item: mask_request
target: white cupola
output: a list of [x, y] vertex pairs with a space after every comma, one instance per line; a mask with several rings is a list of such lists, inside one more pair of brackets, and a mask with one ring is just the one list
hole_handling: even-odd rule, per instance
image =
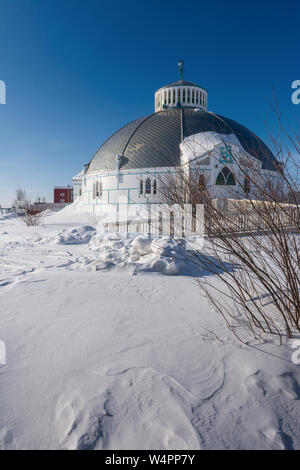
[[184, 80], [184, 69], [183, 60], [179, 60], [178, 64], [180, 81], [171, 83], [159, 89], [155, 92], [155, 112], [163, 111], [165, 109], [174, 108], [198, 108], [205, 111], [207, 110], [207, 102], [208, 94], [206, 89], [195, 84]]

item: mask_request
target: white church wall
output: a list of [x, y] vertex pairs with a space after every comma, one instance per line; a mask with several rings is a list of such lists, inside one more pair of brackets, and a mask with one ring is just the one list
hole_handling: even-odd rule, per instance
[[73, 181], [73, 196], [74, 202], [76, 198], [77, 200], [77, 197], [79, 197], [80, 190], [82, 186], [82, 182], [80, 181]]
[[[249, 175], [250, 179], [257, 178], [259, 174], [263, 179], [272, 178], [280, 178], [277, 171], [261, 170], [261, 162], [246, 152], [237, 140], [236, 137], [231, 135], [227, 136], [227, 141], [223, 141], [223, 137], [214, 133], [207, 132], [206, 135], [194, 136], [184, 143], [182, 150], [182, 157], [186, 164], [192, 172], [198, 172], [204, 174], [212, 198], [245, 198], [244, 183], [245, 174]], [[226, 166], [235, 176], [236, 185], [217, 185], [216, 182], [219, 174]], [[252, 182], [250, 185], [250, 192], [254, 196], [255, 186]], [[205, 152], [201, 155], [195, 156], [197, 152], [201, 154], [201, 149]]]
[[[99, 172], [91, 175], [85, 176], [82, 186], [83, 202], [88, 211], [100, 213], [107, 209], [103, 206], [127, 204], [140, 204], [159, 203], [158, 191], [157, 191], [161, 175], [175, 171], [175, 169], [165, 168], [158, 168], [136, 169], [116, 172]], [[150, 178], [151, 184], [151, 193], [146, 195], [146, 178]], [[101, 187], [101, 193], [97, 198], [95, 186], [98, 183]], [[143, 193], [140, 195], [140, 185], [141, 179], [143, 182]], [[156, 179], [156, 194], [154, 194], [154, 182]]]
[[[100, 214], [116, 206], [136, 204], [144, 205], [151, 204], [158, 204], [162, 202], [159, 195], [159, 186], [164, 176], [173, 172], [175, 175], [178, 169], [174, 168], [167, 167], [163, 168], [154, 168], [138, 169], [104, 172], [100, 172], [90, 175], [84, 175], [82, 186], [82, 194], [85, 210]], [[205, 175], [207, 187], [210, 193], [212, 198], [241, 198], [246, 196], [242, 186], [245, 174], [240, 169], [241, 158], [244, 162], [248, 159], [249, 167], [255, 168], [255, 171], [259, 170], [261, 175], [267, 175], [277, 178], [279, 173], [260, 170], [260, 163], [253, 157], [241, 150], [241, 148], [232, 143], [229, 152], [223, 142], [218, 142], [209, 153], [193, 159], [188, 164], [184, 166], [190, 174], [197, 172]], [[217, 185], [216, 182], [218, 175], [225, 166], [236, 176], [237, 180], [235, 185]], [[146, 195], [146, 181], [148, 177], [151, 182], [151, 193]], [[102, 186], [98, 196], [95, 193], [95, 186], [97, 183]], [[143, 190], [141, 195], [140, 186], [141, 180], [143, 183]], [[156, 194], [154, 194], [154, 182], [156, 179]]]

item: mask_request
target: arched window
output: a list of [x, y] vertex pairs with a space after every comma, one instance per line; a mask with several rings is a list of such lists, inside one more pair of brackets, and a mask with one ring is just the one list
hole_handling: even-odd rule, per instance
[[187, 102], [190, 103], [190, 90], [188, 87], [187, 94]]
[[156, 194], [157, 192], [157, 181], [158, 180], [154, 179], [153, 186], [153, 194]]
[[171, 91], [169, 88], [169, 91], [168, 96], [169, 94], [168, 100], [168, 104], [171, 104]]
[[175, 104], [176, 100], [176, 92], [174, 88], [173, 90], [173, 104]]
[[248, 176], [245, 176], [244, 179], [244, 189], [245, 193], [249, 193], [251, 188], [250, 181], [250, 180]]
[[143, 180], [140, 180], [140, 184], [139, 191], [140, 195], [143, 195]]
[[174, 211], [170, 212], [170, 238], [173, 238], [174, 236], [174, 212], [172, 212]]
[[146, 179], [145, 186], [145, 194], [151, 194], [151, 179], [149, 177]]
[[185, 103], [186, 90], [184, 88], [183, 91], [183, 103]]
[[220, 172], [217, 177], [216, 181], [216, 185], [236, 185], [234, 176], [230, 170], [226, 167], [224, 167]]
[[200, 191], [204, 191], [206, 188], [206, 183], [205, 176], [204, 174], [200, 174], [199, 177], [199, 189]]
[[195, 92], [193, 88], [192, 93], [192, 103], [194, 103], [195, 99]]
[[196, 103], [199, 104], [199, 92], [197, 89], [196, 94]]

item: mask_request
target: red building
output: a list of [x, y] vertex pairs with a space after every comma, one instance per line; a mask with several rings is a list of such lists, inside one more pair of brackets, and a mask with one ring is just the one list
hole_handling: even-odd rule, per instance
[[66, 186], [64, 187], [54, 187], [54, 203], [72, 203], [73, 201], [73, 188], [70, 186]]

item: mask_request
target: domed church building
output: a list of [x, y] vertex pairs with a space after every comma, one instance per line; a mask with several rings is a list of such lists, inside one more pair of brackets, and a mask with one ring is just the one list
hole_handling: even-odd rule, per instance
[[[159, 185], [163, 175], [176, 172], [181, 168], [190, 173], [197, 172], [205, 177], [207, 188], [213, 198], [239, 198], [246, 194], [240, 184], [237, 184], [236, 177], [241, 169], [250, 168], [276, 178], [279, 174], [276, 170], [278, 163], [271, 151], [255, 134], [237, 122], [208, 110], [208, 93], [205, 88], [194, 83], [184, 80], [183, 60], [178, 62], [180, 79], [157, 90], [154, 95], [154, 113], [132, 121], [117, 131], [102, 144], [81, 174], [81, 189], [78, 191], [86, 210], [100, 214], [108, 211], [109, 207], [121, 204], [137, 204], [162, 203], [159, 194]], [[250, 187], [246, 190], [251, 191], [251, 185], [245, 181]], [[247, 179], [243, 171], [243, 178]]]

